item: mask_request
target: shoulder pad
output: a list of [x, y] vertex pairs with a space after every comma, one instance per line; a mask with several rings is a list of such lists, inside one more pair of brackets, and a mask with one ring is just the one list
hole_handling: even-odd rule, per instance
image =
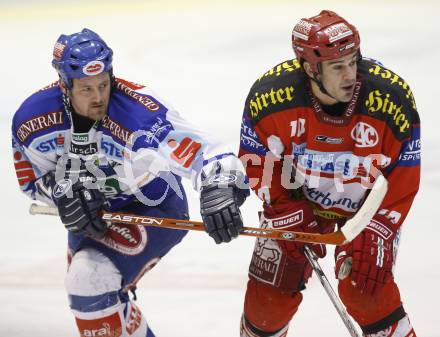
[[35, 134], [40, 134], [43, 132], [47, 132], [55, 126], [60, 127], [65, 125], [66, 121], [64, 112], [64, 108], [61, 97], [61, 91], [58, 86], [51, 85], [41, 90], [36, 92], [26, 99], [14, 115], [12, 128], [15, 135], [21, 142], [26, 143], [32, 140]]
[[396, 74], [383, 66], [370, 60], [361, 60], [359, 67], [359, 72], [362, 77], [363, 89], [362, 87], [363, 97], [361, 113], [385, 121], [392, 131], [396, 138], [400, 140], [409, 136], [410, 129], [413, 124], [419, 123], [419, 117], [417, 111], [416, 104], [411, 90], [405, 80], [404, 80]]
[[120, 79], [116, 79], [115, 88], [116, 88], [110, 101], [108, 114], [103, 119], [101, 125], [105, 132], [112, 135], [114, 139], [122, 144], [129, 142], [136, 131], [143, 131], [135, 135], [138, 137], [143, 133], [147, 133], [147, 138], [150, 131], [157, 137], [159, 131], [155, 129], [163, 130], [165, 123], [168, 128], [168, 124], [167, 116], [172, 107], [158, 99], [156, 94], [147, 87], [142, 85]]
[[305, 105], [308, 96], [305, 93], [305, 88], [307, 84], [307, 78], [302, 70], [298, 61], [296, 59], [283, 62], [272, 68], [264, 74], [255, 82], [250, 91], [247, 98], [245, 108], [245, 113], [254, 124], [269, 114]]
[[167, 110], [165, 106], [155, 98], [150, 90], [145, 86], [117, 78], [116, 77], [115, 85], [116, 89], [139, 103], [146, 108], [149, 112], [156, 112], [160, 111]]

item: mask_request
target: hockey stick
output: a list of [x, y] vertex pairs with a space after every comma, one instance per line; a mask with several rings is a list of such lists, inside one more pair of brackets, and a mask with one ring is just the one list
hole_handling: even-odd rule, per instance
[[344, 324], [349, 332], [351, 337], [360, 337], [353, 323], [341, 301], [338, 296], [334, 291], [324, 272], [318, 262], [318, 258], [311, 248], [307, 246], [305, 246], [304, 252], [313, 269], [324, 289], [329, 297], [342, 320]]
[[[387, 181], [383, 176], [379, 176], [376, 180], [369, 194], [363, 204], [354, 217], [348, 220], [342, 228], [332, 233], [323, 234], [286, 231], [282, 230], [255, 228], [257, 227], [244, 227], [240, 235], [290, 241], [299, 241], [309, 243], [327, 244], [340, 245], [349, 242], [355, 238], [366, 226], [379, 207], [387, 191]], [[170, 228], [174, 229], [203, 231], [205, 230], [203, 222], [194, 221], [152, 217], [132, 214], [103, 212], [102, 219], [107, 221], [127, 224]], [[30, 209], [30, 214], [34, 214], [57, 215], [57, 209], [53, 207], [31, 204]]]

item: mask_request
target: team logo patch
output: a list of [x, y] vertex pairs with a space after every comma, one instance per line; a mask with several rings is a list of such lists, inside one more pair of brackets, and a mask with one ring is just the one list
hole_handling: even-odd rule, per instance
[[410, 139], [404, 143], [402, 150], [399, 156], [399, 161], [398, 165], [401, 166], [408, 166], [406, 167], [416, 166], [420, 165], [421, 157], [421, 149], [420, 128], [415, 126], [412, 131], [412, 134]]
[[329, 43], [333, 43], [334, 42], [342, 39], [353, 34], [352, 30], [344, 23], [340, 23], [330, 26], [324, 30], [325, 35], [329, 36]]
[[133, 335], [136, 330], [140, 327], [142, 320], [142, 314], [139, 308], [135, 305], [133, 301], [131, 301], [130, 304], [130, 310], [128, 315], [127, 316], [126, 325], [126, 329], [129, 335]]
[[[17, 177], [20, 187], [24, 188], [28, 184], [36, 179], [35, 173], [33, 169], [32, 164], [22, 155], [21, 150], [17, 150], [14, 154], [14, 164], [16, 172]], [[19, 145], [13, 140], [13, 147], [19, 149]]]
[[346, 50], [353, 48], [355, 45], [354, 41], [353, 43], [348, 44], [340, 48], [339, 49], [340, 52], [344, 52]]
[[116, 83], [116, 87], [118, 90], [122, 90], [124, 93], [133, 98], [148, 109], [149, 111], [154, 112], [158, 111], [162, 106], [159, 102], [158, 102], [151, 96], [150, 96], [136, 92], [137, 89], [133, 89], [134, 86], [129, 83], [125, 81], [118, 80]]
[[21, 140], [19, 141], [25, 142], [27, 138], [35, 133], [52, 127], [56, 125], [62, 125], [64, 121], [63, 114], [62, 110], [55, 112], [50, 112], [43, 115], [38, 116], [24, 122], [20, 125], [16, 132], [17, 136]]
[[167, 133], [165, 132], [172, 129], [172, 125], [167, 121], [159, 117], [157, 117], [155, 122], [146, 133], [146, 140], [145, 138], [146, 143], [150, 145], [155, 143], [157, 144], [161, 142], [164, 138], [164, 137]]
[[54, 48], [53, 53], [53, 57], [57, 60], [61, 60], [64, 51], [65, 47], [67, 46], [59, 42], [56, 42]]
[[72, 186], [72, 181], [69, 179], [65, 179], [58, 182], [57, 183], [54, 188], [53, 192], [53, 196], [58, 199], [59, 198], [66, 194], [71, 188]]
[[354, 127], [351, 132], [351, 138], [356, 141], [355, 146], [358, 147], [372, 147], [378, 144], [379, 140], [379, 136], [377, 130], [372, 126], [364, 122], [358, 122]]
[[250, 121], [247, 116], [242, 119], [241, 129], [241, 133], [240, 142], [242, 147], [249, 152], [256, 153], [260, 155], [266, 155], [266, 150], [264, 146], [261, 142], [252, 126]]
[[312, 24], [304, 20], [300, 20], [300, 22], [295, 26], [293, 31], [292, 34], [294, 37], [302, 39], [307, 41], [309, 36], [310, 31], [313, 26]]
[[[378, 90], [373, 90], [368, 94], [368, 98], [365, 102], [365, 105], [368, 109], [368, 113], [371, 115], [378, 113], [383, 115], [386, 119], [387, 123], [389, 123], [393, 131], [401, 133], [406, 133], [409, 128], [411, 123], [409, 117], [409, 115], [404, 106], [398, 103], [398, 101], [393, 99], [390, 93], [382, 92]], [[399, 78], [398, 77], [394, 80], [397, 82]], [[382, 76], [383, 79], [387, 77]]]
[[315, 135], [315, 140], [320, 142], [324, 142], [330, 144], [340, 144], [343, 142], [344, 138], [328, 137], [330, 136], [321, 135], [317, 135], [316, 137]]
[[96, 61], [96, 60], [88, 63], [84, 66], [82, 70], [85, 75], [91, 76], [99, 74], [104, 71], [104, 63], [100, 61]]
[[209, 183], [212, 184], [212, 183], [221, 184], [226, 184], [233, 183], [238, 178], [234, 175], [230, 174], [224, 174], [220, 175], [216, 175], [211, 179]]
[[136, 225], [117, 223], [111, 223], [109, 230], [104, 238], [100, 239], [99, 242], [113, 249], [126, 255], [136, 255], [142, 252], [146, 246], [148, 241], [147, 233], [145, 228], [141, 225]]
[[371, 220], [367, 227], [371, 230], [375, 232], [379, 235], [384, 239], [387, 240], [392, 236], [393, 232], [393, 231], [383, 224], [377, 221], [373, 220]]
[[64, 135], [62, 134], [58, 134], [58, 136], [57, 136], [55, 141], [57, 146], [61, 146], [60, 147], [64, 145], [65, 139]]
[[132, 143], [133, 132], [132, 132], [125, 128], [121, 125], [107, 116], [106, 114], [101, 121], [101, 126], [109, 131], [112, 135], [126, 143]]
[[301, 210], [289, 215], [289, 216], [277, 218], [272, 220], [272, 227], [275, 229], [280, 229], [292, 226], [302, 222], [303, 220], [303, 210]]
[[72, 142], [71, 144], [70, 142], [70, 152], [77, 155], [90, 155], [94, 154], [98, 152], [98, 148], [97, 143], [81, 144], [76, 144]]
[[89, 137], [87, 133], [72, 133], [72, 139], [74, 142], [81, 143], [87, 142], [89, 141]]
[[276, 244], [275, 240], [271, 240], [266, 238], [257, 238], [253, 254], [249, 268], [249, 274], [253, 277], [262, 282], [273, 285], [277, 285], [279, 276], [278, 270], [282, 261], [282, 255], [280, 247]]
[[87, 337], [110, 336], [118, 337], [122, 336], [122, 326], [121, 319], [117, 311], [116, 313], [106, 316], [102, 318], [98, 318], [85, 320], [77, 317], [76, 322], [80, 332], [80, 337]]
[[282, 236], [284, 239], [289, 240], [294, 238], [296, 236], [292, 233], [283, 233]]
[[186, 169], [190, 167], [194, 160], [196, 159], [198, 152], [202, 147], [201, 143], [197, 142], [189, 137], [185, 137], [180, 141], [173, 139], [168, 139], [167, 144], [173, 151], [170, 155], [171, 159], [176, 162], [181, 166]]

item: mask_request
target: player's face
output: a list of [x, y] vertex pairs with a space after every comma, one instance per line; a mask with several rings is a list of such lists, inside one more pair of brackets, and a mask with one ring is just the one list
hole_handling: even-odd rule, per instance
[[324, 87], [333, 98], [340, 102], [349, 102], [353, 95], [356, 81], [357, 71], [357, 51], [351, 54], [337, 59], [322, 62], [321, 81]]
[[110, 97], [111, 83], [109, 73], [103, 73], [96, 75], [73, 80], [73, 85], [70, 91], [70, 97], [72, 106], [76, 113], [94, 120], [101, 120], [106, 115]]

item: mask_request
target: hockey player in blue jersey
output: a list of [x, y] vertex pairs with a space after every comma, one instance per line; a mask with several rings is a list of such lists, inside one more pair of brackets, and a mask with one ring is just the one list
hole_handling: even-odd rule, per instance
[[60, 36], [54, 47], [52, 64], [58, 73], [60, 80], [29, 96], [14, 115], [12, 126], [13, 155], [20, 187], [29, 197], [57, 207], [61, 219], [68, 231], [69, 265], [65, 283], [70, 305], [81, 336], [115, 336], [150, 337], [154, 336], [141, 312], [129, 295], [130, 290], [134, 290], [139, 279], [185, 236], [185, 231], [160, 228], [149, 228], [112, 223], [109, 227], [100, 217], [100, 212], [105, 209], [143, 215], [182, 219], [188, 219], [188, 207], [181, 181], [182, 176], [191, 179], [194, 189], [200, 193], [201, 213], [208, 233], [217, 243], [229, 241], [238, 234], [243, 226], [239, 208], [248, 194], [240, 161], [226, 148], [182, 119], [172, 107], [154, 94], [149, 88], [117, 78], [113, 75], [112, 62], [113, 52], [97, 34], [90, 30], [85, 29], [78, 33]]

